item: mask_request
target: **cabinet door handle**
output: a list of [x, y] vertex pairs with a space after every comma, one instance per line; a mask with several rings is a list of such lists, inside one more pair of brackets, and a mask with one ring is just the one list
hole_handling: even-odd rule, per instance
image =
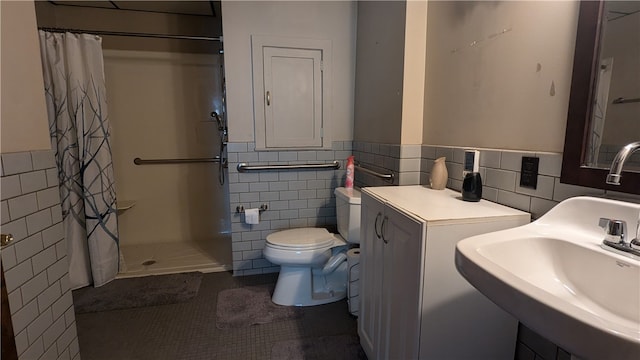
[[384, 238], [384, 231], [385, 225], [389, 217], [385, 216], [382, 222], [381, 227], [381, 235], [382, 239], [385, 244], [388, 244], [388, 240]]
[[270, 91], [267, 91], [266, 94], [266, 100], [267, 106], [270, 106], [271, 98]]
[[378, 224], [379, 218], [383, 215], [379, 212], [376, 217], [374, 227], [375, 233], [377, 238], [379, 239], [381, 238], [381, 234], [378, 231]]

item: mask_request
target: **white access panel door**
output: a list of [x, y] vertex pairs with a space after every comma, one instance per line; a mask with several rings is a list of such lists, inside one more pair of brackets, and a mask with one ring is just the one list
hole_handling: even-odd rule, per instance
[[317, 49], [298, 49], [274, 47], [263, 47], [265, 104], [264, 108], [265, 116], [265, 148], [287, 148], [322, 147], [322, 51]]
[[332, 53], [330, 40], [288, 37], [251, 35], [252, 44], [253, 92], [255, 128], [255, 150], [260, 151], [300, 150], [321, 149], [330, 150], [332, 145], [331, 118], [331, 99], [332, 95], [331, 74]]

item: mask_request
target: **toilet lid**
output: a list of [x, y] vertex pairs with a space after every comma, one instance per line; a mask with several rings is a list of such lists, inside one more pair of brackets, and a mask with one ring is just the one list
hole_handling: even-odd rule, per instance
[[266, 237], [266, 242], [269, 244], [284, 248], [290, 248], [310, 250], [325, 247], [331, 245], [334, 241], [334, 235], [323, 228], [298, 228], [280, 231], [271, 234]]

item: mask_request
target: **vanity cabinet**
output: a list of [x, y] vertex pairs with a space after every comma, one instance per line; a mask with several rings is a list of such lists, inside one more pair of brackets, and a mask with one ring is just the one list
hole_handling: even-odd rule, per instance
[[459, 193], [447, 189], [438, 191], [421, 186], [400, 186], [396, 187], [372, 187], [362, 189], [360, 314], [358, 320], [358, 330], [362, 347], [370, 360], [387, 359], [514, 359], [518, 322], [472, 287], [456, 270], [454, 260], [455, 246], [458, 241], [471, 236], [523, 225], [530, 221], [530, 214], [483, 200], [476, 203], [462, 201]]
[[[361, 250], [366, 249], [367, 255], [361, 258], [361, 273], [367, 274], [361, 281], [361, 305], [359, 318], [360, 337], [364, 347], [373, 350], [375, 354], [379, 354], [378, 358], [403, 359], [412, 359], [417, 357], [418, 353], [420, 313], [419, 307], [421, 276], [419, 270], [423, 251], [424, 225], [421, 220], [406, 214], [371, 197], [365, 197], [361, 203], [362, 225]], [[377, 358], [371, 356], [372, 351], [366, 351], [369, 359]], [[380, 341], [392, 338], [396, 341]]]

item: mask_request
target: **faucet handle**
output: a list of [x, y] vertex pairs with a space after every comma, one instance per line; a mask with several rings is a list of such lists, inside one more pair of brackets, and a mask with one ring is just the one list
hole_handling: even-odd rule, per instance
[[599, 226], [604, 228], [606, 232], [606, 237], [605, 239], [611, 242], [621, 244], [627, 244], [626, 238], [627, 234], [626, 222], [622, 220], [618, 220], [605, 218], [600, 218]]

